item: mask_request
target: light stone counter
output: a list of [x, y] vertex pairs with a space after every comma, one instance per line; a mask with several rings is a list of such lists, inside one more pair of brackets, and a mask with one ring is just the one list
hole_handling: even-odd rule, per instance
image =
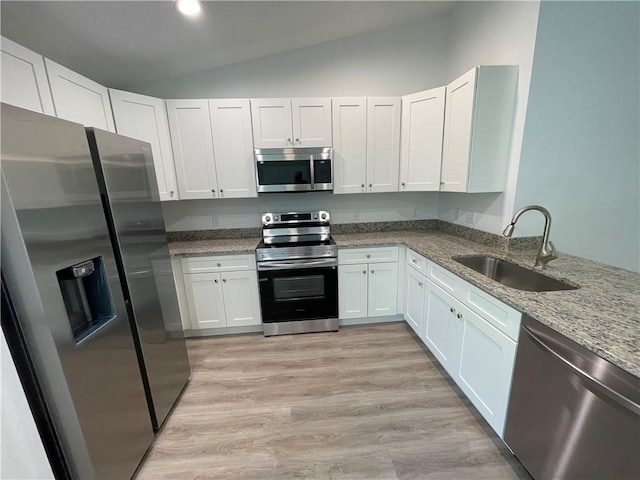
[[[388, 231], [332, 235], [340, 248], [403, 244], [520, 311], [538, 320], [634, 375], [640, 378], [640, 274], [561, 253], [559, 258], [549, 263], [546, 274], [579, 286], [577, 290], [549, 292], [527, 292], [504, 286], [452, 260], [451, 256], [462, 255], [485, 254], [505, 258], [504, 249], [488, 246], [438, 231], [408, 231]], [[174, 242], [169, 245], [172, 255], [186, 256], [240, 253], [253, 253], [260, 239], [256, 238], [224, 239]], [[533, 265], [535, 252], [506, 255], [509, 260], [529, 268]]]

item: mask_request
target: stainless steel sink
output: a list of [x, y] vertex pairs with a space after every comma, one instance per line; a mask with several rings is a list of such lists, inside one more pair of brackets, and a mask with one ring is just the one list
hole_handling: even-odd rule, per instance
[[459, 263], [476, 271], [493, 280], [510, 287], [521, 290], [539, 292], [547, 291], [570, 290], [579, 288], [572, 285], [537, 272], [525, 268], [505, 260], [497, 258], [485, 256], [457, 256], [452, 258]]

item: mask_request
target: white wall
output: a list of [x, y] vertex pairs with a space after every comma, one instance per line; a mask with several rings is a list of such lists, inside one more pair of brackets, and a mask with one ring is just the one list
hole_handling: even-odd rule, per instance
[[12, 358], [9, 351], [3, 331], [0, 345], [1, 383], [0, 410], [0, 479], [53, 479], [54, 477], [32, 415], [30, 410]]
[[[529, 106], [526, 122], [516, 197], [516, 206], [539, 203], [547, 207], [554, 217], [551, 236], [560, 251], [633, 270], [640, 270], [640, 120], [640, 2], [544, 2], [541, 8]], [[543, 217], [529, 212], [516, 226], [516, 234], [540, 234]]]
[[[473, 194], [441, 193], [439, 201], [439, 218], [493, 233], [500, 233], [512, 215], [527, 104], [536, 36], [539, 1], [513, 1], [509, 2], [466, 2], [456, 6], [452, 12], [450, 41], [447, 59], [447, 70], [449, 79], [455, 79], [475, 65], [488, 64], [519, 65], [518, 89], [511, 150], [505, 190], [502, 194]], [[472, 219], [465, 216], [458, 218], [459, 213], [472, 212]]]
[[446, 84], [446, 48], [448, 43], [449, 15], [445, 13], [434, 18], [353, 37], [329, 42], [262, 58], [150, 84], [133, 87], [129, 90], [163, 98], [227, 98], [325, 96], [376, 96], [401, 95]]
[[[261, 227], [261, 214], [268, 212], [274, 212], [326, 210], [330, 212], [333, 224], [428, 219], [437, 219], [438, 193], [392, 193], [337, 195], [326, 192], [274, 194], [261, 195], [256, 199], [188, 200], [176, 202], [163, 202], [163, 210], [167, 231], [194, 230], [203, 230], [217, 228], [238, 228]], [[359, 220], [353, 219], [356, 211], [359, 215]]]

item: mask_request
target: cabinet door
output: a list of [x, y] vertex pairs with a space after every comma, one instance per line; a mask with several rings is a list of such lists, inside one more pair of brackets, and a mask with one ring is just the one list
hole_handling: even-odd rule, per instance
[[235, 272], [225, 272], [221, 274], [227, 327], [240, 326], [257, 325], [261, 325], [261, 317], [258, 292], [257, 274], [256, 271], [237, 271]]
[[369, 192], [387, 192], [398, 191], [400, 140], [400, 117], [401, 103], [398, 97], [367, 98], [367, 186]]
[[427, 279], [426, 284], [427, 289], [426, 296], [426, 315], [422, 338], [426, 345], [451, 376], [455, 379], [458, 346], [457, 341], [457, 315], [459, 308], [459, 302]]
[[225, 310], [220, 275], [219, 273], [202, 273], [198, 274], [184, 274], [185, 289], [192, 329], [217, 328], [227, 326], [225, 318]]
[[397, 311], [398, 273], [398, 262], [383, 263], [369, 264], [368, 295], [368, 317], [395, 315]]
[[293, 131], [294, 146], [307, 148], [318, 147], [332, 147], [331, 110], [331, 98], [295, 98], [291, 100]]
[[426, 281], [425, 277], [408, 266], [405, 276], [405, 292], [404, 315], [407, 322], [413, 329], [417, 335], [422, 338], [422, 334], [425, 312], [424, 308], [425, 304]]
[[86, 126], [99, 128], [107, 131], [116, 132], [107, 88], [60, 65], [50, 60], [45, 58], [45, 64], [57, 117], [82, 124]]
[[218, 185], [221, 198], [244, 198], [257, 197], [255, 167], [255, 162], [253, 154], [253, 145], [250, 108], [249, 100], [241, 99], [228, 99], [226, 100], [209, 100], [209, 110], [210, 114]]
[[3, 37], [0, 37], [0, 45], [1, 55], [0, 59], [1, 77], [0, 101], [22, 108], [37, 112], [55, 116], [55, 112], [45, 68], [44, 60], [42, 56]]
[[109, 89], [109, 93], [117, 132], [121, 134], [147, 142], [151, 145], [153, 159], [158, 187], [161, 200], [178, 200], [178, 196], [175, 170], [169, 129], [164, 100], [123, 91]]
[[441, 191], [462, 192], [467, 191], [469, 161], [473, 120], [473, 110], [475, 97], [476, 77], [476, 69], [474, 68], [448, 85], [446, 89], [445, 116], [441, 186]]
[[455, 379], [459, 386], [496, 432], [502, 437], [505, 423], [513, 369], [517, 347], [516, 343], [469, 309], [463, 308], [461, 323], [462, 330], [461, 337], [460, 356]]
[[339, 300], [339, 318], [343, 319], [354, 318], [367, 317], [367, 306], [368, 290], [367, 286], [368, 282], [367, 267], [366, 263], [359, 265], [339, 265], [338, 270]]
[[217, 198], [218, 192], [212, 136], [208, 100], [167, 100], [166, 102], [175, 164], [179, 195], [181, 199]]
[[349, 193], [364, 193], [366, 189], [367, 153], [367, 109], [365, 96], [355, 98], [333, 98], [332, 103], [332, 123], [334, 151], [334, 193], [338, 194]]
[[258, 149], [263, 148], [278, 148], [293, 147], [293, 134], [291, 110], [291, 99], [251, 99], [251, 110], [252, 118], [254, 147]]
[[440, 187], [444, 117], [445, 87], [442, 87], [402, 97], [401, 148], [400, 171], [400, 191], [438, 191]]

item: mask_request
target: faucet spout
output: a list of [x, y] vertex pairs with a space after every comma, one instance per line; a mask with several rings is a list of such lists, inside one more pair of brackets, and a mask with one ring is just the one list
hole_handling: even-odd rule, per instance
[[529, 205], [520, 209], [514, 214], [510, 224], [507, 225], [503, 232], [504, 237], [511, 237], [513, 233], [516, 223], [522, 214], [531, 210], [536, 210], [541, 212], [545, 216], [545, 221], [542, 242], [538, 252], [534, 266], [534, 268], [542, 269], [546, 268], [547, 263], [557, 258], [558, 258], [558, 253], [553, 244], [549, 239], [551, 220], [550, 212], [544, 207], [537, 205]]

